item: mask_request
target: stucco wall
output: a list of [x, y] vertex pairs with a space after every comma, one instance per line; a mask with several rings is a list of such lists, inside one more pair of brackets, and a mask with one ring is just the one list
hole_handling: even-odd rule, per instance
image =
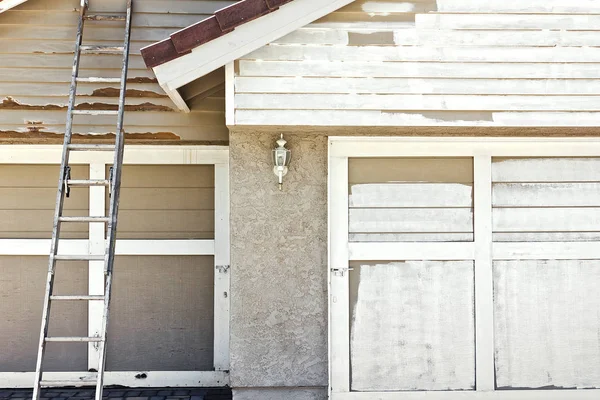
[[[280, 193], [273, 171], [270, 151], [278, 135], [274, 132], [238, 131], [232, 130], [230, 134], [232, 264], [231, 345], [231, 386], [235, 388], [268, 387], [323, 387], [316, 392], [325, 395], [328, 375], [327, 366], [327, 140], [326, 135], [304, 135], [286, 134], [293, 161]], [[322, 397], [313, 390], [303, 391], [299, 398], [314, 398]], [[269, 398], [289, 398], [289, 392], [281, 392], [280, 396], [275, 392]], [[253, 398], [254, 392], [244, 392], [243, 398]]]

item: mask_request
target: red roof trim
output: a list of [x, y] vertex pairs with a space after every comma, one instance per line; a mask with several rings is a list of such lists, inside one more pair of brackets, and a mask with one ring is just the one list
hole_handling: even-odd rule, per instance
[[279, 6], [290, 2], [293, 0], [242, 0], [237, 3], [216, 11], [215, 15], [197, 23], [173, 33], [170, 37], [157, 43], [145, 47], [140, 51], [147, 67], [152, 68], [170, 61], [189, 53], [194, 48], [211, 41], [232, 31], [238, 26], [277, 10]]

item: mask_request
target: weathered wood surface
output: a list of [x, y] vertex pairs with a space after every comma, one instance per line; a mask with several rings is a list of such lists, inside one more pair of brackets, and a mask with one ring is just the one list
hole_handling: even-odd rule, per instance
[[473, 262], [441, 262], [415, 261], [411, 262], [370, 265], [363, 265], [351, 275], [351, 299], [351, 342], [352, 390], [363, 391], [419, 390], [470, 390], [475, 386], [475, 371]]
[[[39, 139], [58, 139], [63, 132], [78, 16], [79, 0], [31, 0], [0, 15], [0, 127], [0, 139], [6, 138], [35, 141]], [[234, 1], [208, 0], [182, 0], [175, 2], [146, 0], [136, 3], [134, 9], [125, 127], [129, 139], [159, 140], [183, 140], [225, 142], [229, 138], [224, 116], [224, 97], [222, 93], [214, 93], [208, 98], [194, 102], [194, 116], [180, 114], [158, 84], [152, 72], [146, 68], [140, 55], [140, 48], [169, 36], [174, 31], [204, 19], [218, 9], [230, 5]], [[118, 87], [111, 83], [93, 82], [78, 85], [78, 101], [83, 109], [113, 109], [118, 99]], [[124, 25], [122, 21], [86, 21], [84, 44], [91, 46], [122, 46]], [[97, 54], [82, 55], [80, 77], [120, 77], [121, 55]], [[98, 138], [115, 132], [115, 117], [98, 117], [78, 116], [74, 122], [74, 133], [91, 134]], [[117, 15], [125, 11], [125, 2], [118, 0], [90, 2], [91, 8], [88, 14], [103, 15]]]
[[298, 30], [240, 59], [236, 87], [236, 124], [256, 125], [471, 126], [513, 127], [518, 126], [596, 126], [600, 121], [598, 106], [600, 68], [598, 4], [592, 1], [570, 2], [562, 0], [524, 2], [460, 0], [391, 2], [382, 0], [356, 2], [304, 28]]
[[597, 289], [600, 284], [600, 266], [598, 260], [577, 260], [561, 261], [552, 260], [548, 261], [495, 261], [494, 266], [496, 369], [497, 386], [501, 388], [600, 388], [600, 345], [597, 338], [600, 327], [600, 303], [598, 299]]
[[492, 195], [494, 239], [500, 241], [587, 241], [597, 239], [600, 232], [600, 158], [548, 158], [502, 159], [494, 159], [492, 171], [493, 187]]

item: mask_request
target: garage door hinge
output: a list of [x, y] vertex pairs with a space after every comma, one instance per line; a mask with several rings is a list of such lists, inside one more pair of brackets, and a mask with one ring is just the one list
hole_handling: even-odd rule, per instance
[[346, 272], [354, 270], [353, 268], [346, 267], [344, 268], [331, 268], [331, 272], [336, 276], [340, 276], [342, 277], [344, 276]]
[[215, 269], [221, 273], [225, 273], [229, 270], [230, 266], [231, 265], [217, 265]]

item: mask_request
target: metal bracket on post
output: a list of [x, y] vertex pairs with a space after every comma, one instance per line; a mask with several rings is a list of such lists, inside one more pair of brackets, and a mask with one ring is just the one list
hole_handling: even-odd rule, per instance
[[226, 273], [230, 269], [230, 265], [217, 265], [216, 268], [217, 271], [221, 273]]
[[70, 166], [66, 166], [64, 171], [63, 182], [64, 180], [64, 185], [65, 197], [70, 197], [70, 190], [69, 181], [71, 178], [71, 168]]
[[331, 272], [332, 272], [334, 276], [344, 277], [346, 272], [351, 271], [355, 270], [354, 269], [349, 267], [344, 267], [346, 268], [331, 268]]

